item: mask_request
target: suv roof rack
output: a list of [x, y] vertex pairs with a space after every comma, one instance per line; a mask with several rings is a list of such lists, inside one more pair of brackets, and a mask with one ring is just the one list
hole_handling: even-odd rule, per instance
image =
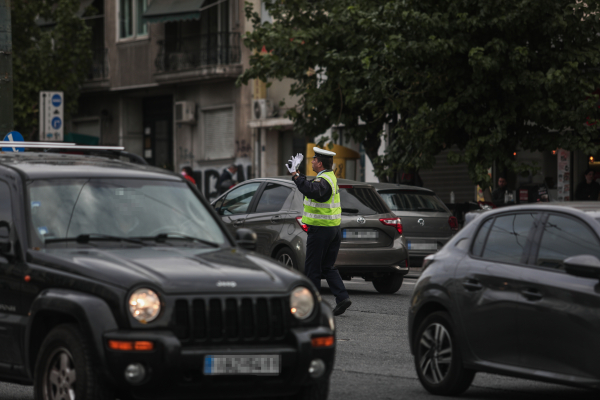
[[40, 149], [45, 152], [56, 153], [69, 153], [93, 155], [103, 156], [122, 157], [127, 158], [130, 162], [138, 164], [148, 165], [147, 161], [138, 155], [127, 152], [123, 146], [109, 146], [87, 145], [78, 145], [74, 143], [64, 142], [26, 142], [4, 141], [0, 141], [0, 150], [4, 148], [23, 148]]

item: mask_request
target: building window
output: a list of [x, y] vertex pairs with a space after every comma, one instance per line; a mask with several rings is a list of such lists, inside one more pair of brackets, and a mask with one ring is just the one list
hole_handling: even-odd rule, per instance
[[119, 5], [118, 10], [119, 14], [118, 18], [119, 24], [119, 39], [126, 39], [140, 37], [146, 37], [148, 34], [148, 23], [143, 21], [143, 15], [147, 8], [148, 0], [119, 0]]

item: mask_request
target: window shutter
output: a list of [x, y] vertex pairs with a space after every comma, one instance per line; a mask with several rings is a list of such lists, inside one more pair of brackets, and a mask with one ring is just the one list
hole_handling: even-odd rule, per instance
[[205, 160], [211, 160], [233, 158], [235, 155], [235, 136], [233, 112], [231, 107], [226, 109], [212, 110], [203, 112], [204, 120], [204, 128]]

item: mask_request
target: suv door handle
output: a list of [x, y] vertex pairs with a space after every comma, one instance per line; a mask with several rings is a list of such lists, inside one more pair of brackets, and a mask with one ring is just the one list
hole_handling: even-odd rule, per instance
[[529, 288], [528, 288], [521, 291], [522, 295], [529, 300], [533, 301], [537, 301], [542, 300], [543, 296], [537, 289]]
[[236, 227], [241, 226], [244, 222], [244, 220], [236, 220], [233, 222], [233, 226]]
[[479, 281], [474, 279], [467, 279], [463, 281], [463, 287], [469, 291], [477, 291], [482, 289], [483, 287]]
[[279, 215], [275, 215], [277, 216], [273, 216], [271, 219], [271, 222], [275, 223], [276, 222], [280, 220], [281, 218], [281, 216]]

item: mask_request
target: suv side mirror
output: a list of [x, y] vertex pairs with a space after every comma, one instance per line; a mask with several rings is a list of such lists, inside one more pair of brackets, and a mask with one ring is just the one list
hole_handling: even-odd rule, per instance
[[253, 230], [245, 228], [241, 228], [236, 231], [236, 241], [237, 245], [248, 250], [252, 250], [252, 251], [256, 250], [257, 235]]
[[578, 255], [567, 258], [563, 262], [565, 267], [565, 271], [571, 275], [589, 278], [593, 278], [600, 279], [600, 260], [596, 257], [592, 255]]
[[0, 254], [5, 254], [9, 252], [10, 252], [11, 248], [10, 233], [10, 228], [8, 222], [4, 221], [0, 221]]

